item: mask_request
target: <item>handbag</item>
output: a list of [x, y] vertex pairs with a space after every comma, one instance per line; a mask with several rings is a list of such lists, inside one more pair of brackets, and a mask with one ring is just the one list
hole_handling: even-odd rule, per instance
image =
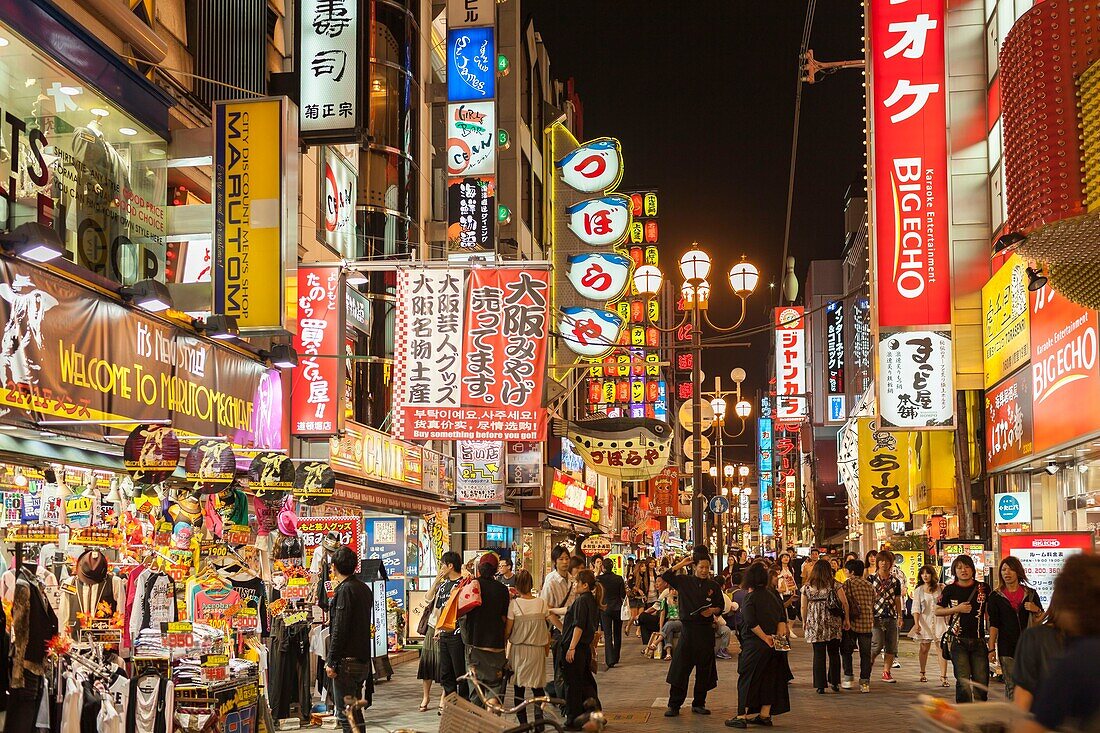
[[632, 618], [630, 605], [629, 600], [624, 600], [620, 610], [620, 619], [623, 621], [628, 621]]
[[[951, 626], [944, 633], [940, 639], [940, 649], [942, 658], [946, 660], [951, 660], [951, 649], [958, 637], [958, 631], [960, 614], [956, 614], [955, 618]], [[972, 602], [977, 592], [979, 586], [975, 582], [975, 587], [967, 601], [968, 604]]]
[[838, 617], [843, 617], [844, 613], [843, 606], [839, 600], [835, 586], [830, 590], [826, 600], [826, 608], [829, 614]]
[[465, 578], [459, 585], [457, 589], [456, 615], [460, 618], [482, 605], [481, 593], [480, 582], [473, 578]]
[[417, 632], [420, 637], [426, 636], [430, 625], [430, 617], [434, 609], [434, 602], [424, 609], [416, 628]]

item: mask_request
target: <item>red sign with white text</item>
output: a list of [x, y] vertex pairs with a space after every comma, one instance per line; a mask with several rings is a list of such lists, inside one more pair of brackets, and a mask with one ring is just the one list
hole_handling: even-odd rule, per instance
[[340, 432], [340, 397], [344, 389], [343, 366], [340, 359], [332, 357], [341, 352], [344, 338], [345, 298], [343, 294], [340, 265], [301, 265], [298, 269], [298, 331], [294, 339], [294, 347], [298, 355], [298, 364], [293, 371], [291, 417], [292, 432], [296, 435], [324, 437], [336, 435]]
[[948, 200], [945, 48], [946, 0], [870, 0], [868, 14], [872, 107], [872, 184], [878, 323], [880, 328], [951, 324], [950, 263]]
[[1001, 557], [1012, 555], [1020, 560], [1024, 568], [1029, 585], [1038, 592], [1045, 608], [1049, 607], [1055, 579], [1068, 558], [1079, 553], [1093, 554], [1095, 542], [1093, 532], [1065, 532], [1004, 534], [1000, 535]]
[[989, 470], [997, 469], [1032, 454], [1033, 438], [1031, 375], [1029, 369], [1023, 369], [985, 392], [985, 430], [986, 464]]
[[804, 310], [800, 305], [775, 308], [776, 343], [776, 420], [791, 420], [798, 421], [807, 416], [807, 399], [808, 385], [806, 363], [806, 337], [804, 317]]
[[651, 517], [677, 517], [679, 474], [679, 469], [673, 466], [665, 469], [656, 477], [649, 480], [649, 493], [650, 513]]
[[547, 502], [547, 508], [568, 514], [586, 520], [591, 520], [596, 496], [596, 489], [558, 470], [554, 470], [553, 480]]
[[1098, 313], [1071, 302], [1048, 286], [1030, 294], [1031, 320], [1031, 363], [1029, 367], [1032, 388], [1034, 452], [1038, 454], [1100, 429], [1100, 413], [1094, 407], [1100, 403], [1100, 366], [1098, 362]]

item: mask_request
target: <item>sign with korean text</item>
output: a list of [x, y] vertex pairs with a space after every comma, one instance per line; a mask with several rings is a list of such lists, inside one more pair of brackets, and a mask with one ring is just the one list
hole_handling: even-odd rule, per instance
[[505, 494], [503, 442], [497, 441], [458, 440], [456, 444], [456, 503], [460, 505], [499, 505], [504, 502]]
[[666, 468], [656, 477], [649, 480], [649, 495], [650, 515], [655, 518], [662, 517], [677, 517], [678, 511], [679, 468], [671, 466]]
[[490, 26], [495, 25], [495, 7], [497, 0], [447, 0], [447, 27]]
[[398, 269], [394, 394], [394, 434], [409, 440], [543, 440], [546, 424], [542, 399], [548, 332], [548, 271], [534, 262], [523, 268], [476, 267], [472, 269], [411, 267]]
[[448, 93], [448, 101], [453, 102], [491, 100], [495, 95], [496, 57], [493, 27], [477, 27], [455, 28], [448, 28], [447, 39], [447, 68], [446, 73]]
[[448, 176], [493, 176], [496, 171], [496, 124], [495, 101], [467, 102], [448, 104], [447, 109], [447, 149], [446, 168]]
[[881, 428], [888, 430], [922, 430], [953, 427], [954, 423], [955, 394], [953, 385], [952, 344], [950, 330], [940, 331], [910, 331], [891, 333], [881, 333], [878, 350], [878, 402]]
[[363, 30], [366, 22], [360, 0], [300, 0], [296, 30], [298, 38], [298, 61], [300, 104], [299, 125], [302, 139], [308, 143], [329, 142], [359, 143], [365, 119], [362, 101], [362, 69], [367, 66], [366, 59], [361, 57], [361, 50], [366, 48]]
[[1022, 370], [985, 393], [985, 433], [986, 463], [988, 470], [994, 470], [1031, 455], [1033, 448], [1033, 434], [1031, 376], [1028, 370]]
[[909, 433], [880, 431], [875, 429], [874, 418], [858, 418], [860, 512], [864, 522], [904, 522], [910, 520], [909, 493], [909, 456], [911, 437]]
[[[827, 390], [830, 395], [845, 395], [844, 316], [844, 301], [831, 301], [826, 305], [825, 342], [826, 352]], [[830, 415], [830, 420], [837, 419]]]
[[297, 180], [288, 180], [286, 166], [288, 141], [297, 141], [296, 122], [290, 114], [292, 104], [284, 97], [215, 102], [215, 224], [212, 313], [234, 316], [242, 333], [285, 330], [285, 297], [284, 268], [287, 239], [297, 232]]
[[1054, 581], [1067, 559], [1073, 555], [1081, 553], [1093, 554], [1095, 540], [1092, 532], [1051, 532], [1044, 533], [1000, 534], [1000, 548], [1002, 557], [1010, 555], [1018, 558], [1023, 566], [1030, 586], [1038, 592], [1044, 608], [1049, 608], [1054, 585]]
[[1026, 270], [1026, 262], [1018, 255], [1013, 254], [982, 288], [982, 326], [983, 336], [985, 385], [987, 389], [1026, 363], [1030, 357], [1029, 310]]
[[776, 419], [781, 420], [799, 420], [807, 416], [807, 401], [808, 383], [806, 371], [806, 339], [804, 317], [804, 309], [799, 306], [775, 308], [776, 344]]
[[1030, 295], [1031, 355], [1030, 375], [1032, 388], [1034, 453], [1040, 453], [1081, 437], [1100, 428], [1100, 412], [1091, 406], [1100, 405], [1100, 366], [1098, 362], [1097, 313], [1070, 302], [1048, 285]]
[[423, 485], [422, 448], [358, 423], [347, 421], [342, 435], [329, 439], [329, 461], [334, 470], [380, 483], [420, 491]]
[[871, 97], [870, 159], [873, 179], [873, 272], [876, 285], [878, 325], [885, 329], [914, 326], [946, 325], [952, 323], [948, 195], [945, 37], [947, 28], [945, 0], [871, 0], [868, 4], [867, 35]]
[[301, 265], [298, 270], [298, 328], [293, 342], [299, 361], [292, 374], [292, 432], [299, 436], [332, 436], [339, 432], [343, 415], [341, 403], [344, 367], [340, 360], [331, 356], [340, 352], [344, 337], [346, 304], [340, 265]]
[[319, 189], [323, 194], [319, 199], [321, 210], [318, 219], [320, 238], [342, 257], [353, 259], [359, 257], [355, 215], [357, 199], [357, 171], [333, 146], [324, 146], [319, 172], [320, 176]]
[[547, 508], [568, 514], [586, 521], [591, 520], [596, 496], [596, 489], [558, 470], [554, 470], [553, 479], [549, 496], [547, 500]]
[[455, 178], [448, 181], [447, 204], [448, 208], [447, 231], [447, 251], [452, 254], [492, 251], [495, 245], [495, 233], [497, 209], [495, 198], [495, 176], [484, 176]]

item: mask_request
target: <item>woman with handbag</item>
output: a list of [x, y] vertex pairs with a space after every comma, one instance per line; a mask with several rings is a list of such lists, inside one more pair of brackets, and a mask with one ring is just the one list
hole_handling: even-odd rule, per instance
[[[930, 565], [924, 565], [918, 573], [919, 583], [913, 595], [914, 626], [911, 635], [919, 644], [920, 682], [927, 682], [926, 671], [928, 657], [933, 644], [937, 644], [947, 629], [947, 625], [943, 618], [936, 615], [936, 608], [944, 586], [940, 583], [937, 569]], [[947, 674], [947, 660], [940, 655], [941, 687], [948, 687]]]
[[418, 634], [423, 638], [423, 642], [418, 665], [417, 676], [422, 682], [422, 700], [418, 710], [425, 712], [429, 708], [432, 683], [440, 678], [440, 661], [439, 644], [435, 634], [437, 622], [442, 603], [437, 604], [440, 589], [446, 579], [449, 566], [443, 565], [435, 578], [426, 598], [426, 604], [417, 627]]
[[1024, 569], [1019, 559], [1012, 556], [1006, 556], [998, 566], [1000, 584], [997, 590], [991, 594], [989, 604], [989, 654], [991, 660], [998, 656], [1004, 680], [1006, 698], [1010, 701], [1014, 700], [1015, 686], [1013, 680], [1013, 671], [1016, 648], [1022, 633], [1033, 623], [1039, 623], [1042, 619], [1044, 610], [1037, 592], [1028, 586]]
[[984, 641], [988, 603], [992, 589], [984, 582], [977, 581], [974, 562], [969, 555], [960, 555], [952, 562], [951, 571], [956, 580], [944, 587], [934, 615], [951, 618], [950, 624], [941, 641], [941, 650], [945, 649], [953, 663], [956, 682], [956, 702], [987, 701], [990, 670], [988, 650]]
[[[807, 582], [802, 589], [801, 611], [804, 622], [805, 639], [813, 646], [813, 682], [818, 694], [823, 694], [827, 681], [835, 693], [839, 691], [841, 672], [840, 645], [842, 628], [847, 629], [850, 625], [848, 603], [843, 590], [836, 581], [835, 573], [829, 561], [820, 559], [814, 564]], [[826, 672], [826, 656], [828, 660], [828, 669]]]

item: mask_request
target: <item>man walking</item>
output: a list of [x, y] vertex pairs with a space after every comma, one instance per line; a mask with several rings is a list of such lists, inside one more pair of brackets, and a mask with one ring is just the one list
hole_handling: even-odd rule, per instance
[[369, 704], [373, 691], [371, 652], [372, 636], [363, 632], [365, 621], [369, 622], [373, 608], [373, 592], [363, 581], [354, 575], [358, 560], [356, 553], [346, 546], [340, 546], [331, 556], [331, 577], [335, 587], [330, 606], [330, 632], [329, 649], [325, 672], [332, 681], [337, 719], [345, 733], [350, 733], [351, 727], [345, 712], [345, 695], [358, 700], [365, 696]]
[[562, 673], [562, 664], [564, 653], [561, 647], [561, 634], [564, 616], [567, 609], [572, 591], [572, 582], [569, 571], [571, 557], [568, 549], [562, 546], [556, 546], [550, 555], [555, 569], [546, 576], [540, 595], [545, 600], [551, 612], [549, 616], [553, 659], [552, 667], [553, 671], [552, 690], [548, 688], [547, 694], [562, 698], [564, 685]]
[[614, 561], [604, 558], [602, 562], [602, 572], [595, 580], [603, 588], [603, 601], [604, 607], [600, 615], [600, 623], [603, 635], [605, 652], [605, 662], [608, 669], [615, 667], [620, 661], [622, 642], [622, 619], [621, 612], [626, 593], [626, 587], [623, 578], [613, 572]]
[[508, 558], [500, 558], [499, 563], [499, 571], [495, 578], [499, 582], [507, 588], [515, 588], [515, 575], [513, 571], [513, 566], [512, 561]]
[[898, 626], [902, 611], [902, 590], [901, 583], [893, 572], [894, 556], [892, 552], [883, 549], [876, 557], [876, 572], [871, 578], [870, 583], [874, 591], [874, 617], [872, 633], [872, 658], [876, 658], [881, 651], [885, 651], [882, 681], [891, 684], [896, 682], [891, 673], [891, 669], [898, 650]]
[[841, 643], [841, 654], [844, 678], [842, 684], [843, 689], [851, 689], [853, 685], [853, 653], [858, 646], [860, 661], [860, 671], [859, 684], [862, 694], [870, 691], [869, 681], [874, 659], [871, 653], [875, 591], [869, 582], [864, 578], [865, 566], [862, 561], [854, 558], [846, 561], [845, 568], [849, 577], [842, 588], [849, 603], [850, 617], [850, 627], [843, 631]]

